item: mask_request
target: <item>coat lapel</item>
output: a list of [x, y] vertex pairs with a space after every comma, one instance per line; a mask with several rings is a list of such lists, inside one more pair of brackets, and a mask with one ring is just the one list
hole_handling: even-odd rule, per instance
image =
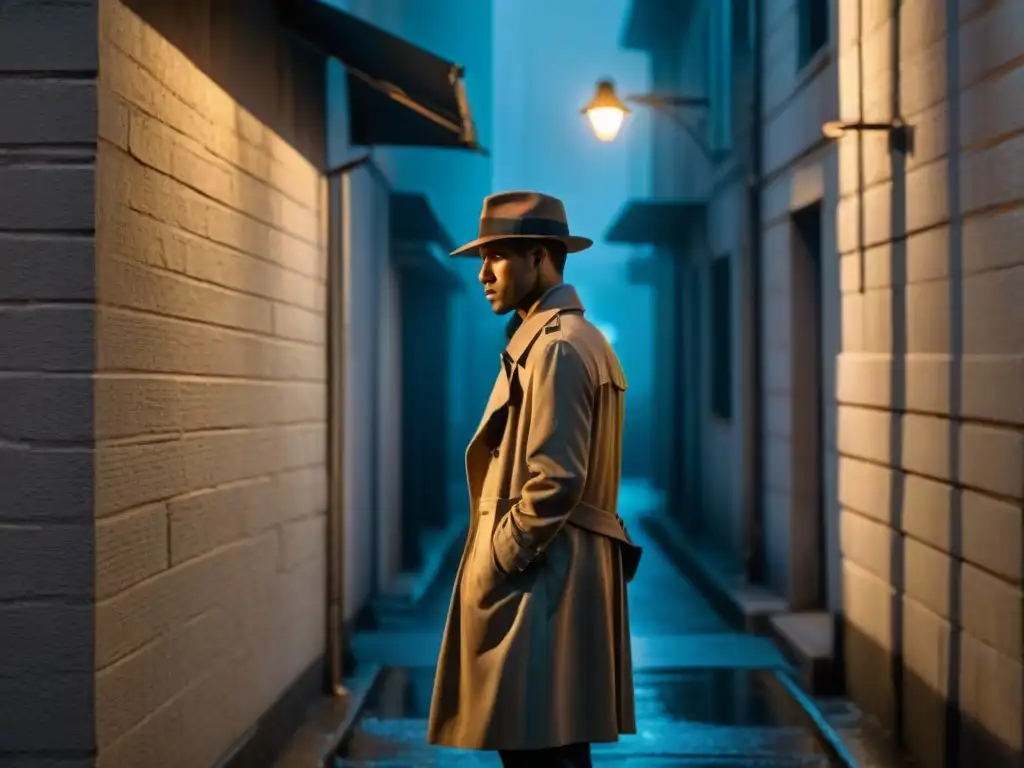
[[484, 412], [473, 439], [474, 441], [483, 434], [493, 417], [500, 411], [508, 405], [511, 390], [508, 376], [503, 365], [498, 374], [487, 403], [485, 407]]
[[513, 389], [519, 385], [518, 378], [519, 370], [533, 343], [545, 327], [563, 310], [582, 311], [583, 307], [574, 289], [565, 283], [551, 289], [541, 297], [513, 335], [501, 357], [501, 364], [498, 375], [477, 429], [467, 448], [466, 455], [467, 474], [471, 488], [471, 494], [475, 493], [473, 478], [473, 456], [478, 446], [486, 445], [488, 449], [496, 446], [489, 444], [500, 440]]

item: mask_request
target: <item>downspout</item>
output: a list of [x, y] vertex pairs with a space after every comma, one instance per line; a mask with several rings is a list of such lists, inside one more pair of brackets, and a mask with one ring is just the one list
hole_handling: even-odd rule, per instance
[[328, 398], [328, 515], [327, 606], [328, 690], [334, 697], [343, 697], [348, 694], [344, 684], [346, 669], [352, 663], [346, 661], [347, 645], [345, 641], [345, 574], [344, 475], [344, 356], [346, 347], [344, 335], [344, 305], [346, 246], [345, 238], [346, 224], [342, 219], [342, 206], [345, 201], [344, 184], [347, 174], [373, 159], [368, 153], [329, 170], [325, 174], [328, 181], [328, 258], [327, 262]]
[[750, 329], [752, 340], [751, 455], [751, 493], [746, 505], [747, 517], [745, 550], [745, 574], [749, 583], [762, 583], [766, 580], [764, 548], [764, 433], [763, 321], [763, 248], [761, 228], [762, 209], [761, 194], [763, 171], [762, 135], [763, 129], [763, 68], [764, 58], [763, 29], [763, 3], [755, 2], [751, 4], [753, 70], [752, 117], [750, 123], [750, 174], [748, 190], [748, 233], [751, 262], [752, 302]]

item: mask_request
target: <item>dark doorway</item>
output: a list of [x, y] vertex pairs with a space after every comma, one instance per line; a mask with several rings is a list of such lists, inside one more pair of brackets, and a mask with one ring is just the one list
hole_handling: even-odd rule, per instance
[[823, 482], [825, 446], [823, 436], [823, 374], [821, 272], [822, 248], [822, 205], [818, 202], [792, 214], [791, 226], [792, 260], [791, 264], [792, 414], [792, 452], [791, 547], [792, 607], [796, 610], [820, 609], [826, 605], [828, 559], [825, 532]]
[[448, 523], [448, 455], [450, 415], [448, 386], [450, 361], [452, 279], [441, 267], [432, 264], [433, 257], [423, 249], [397, 248], [403, 255], [399, 275], [401, 311], [402, 468], [402, 549], [401, 566], [403, 571], [417, 571], [424, 563], [423, 542], [430, 533], [444, 530]]
[[703, 533], [701, 482], [702, 473], [700, 444], [701, 439], [703, 400], [701, 381], [701, 315], [702, 307], [699, 275], [690, 260], [679, 260], [675, 265], [675, 306], [676, 310], [675, 367], [675, 440], [673, 447], [676, 464], [674, 488], [680, 499], [681, 521], [685, 531], [695, 537]]

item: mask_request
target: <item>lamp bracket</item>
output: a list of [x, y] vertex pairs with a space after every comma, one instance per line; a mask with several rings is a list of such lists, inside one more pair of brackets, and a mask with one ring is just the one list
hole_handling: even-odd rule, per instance
[[[694, 143], [709, 162], [716, 163], [725, 157], [727, 153], [712, 148], [705, 139], [691, 123], [683, 118], [674, 107], [683, 106], [706, 106], [707, 100], [700, 97], [685, 101], [691, 97], [672, 97], [676, 101], [665, 101], [660, 97], [639, 100], [638, 102], [649, 106], [657, 112], [662, 113], [688, 134]], [[695, 103], [697, 98], [705, 104]], [[633, 96], [628, 99], [636, 101]]]
[[710, 104], [708, 97], [670, 94], [652, 94], [641, 94], [624, 96], [624, 101], [660, 108], [672, 107], [681, 108], [690, 107], [707, 108]]
[[888, 132], [890, 150], [903, 153], [911, 151], [913, 146], [913, 128], [901, 119], [897, 118], [888, 122], [847, 122], [840, 120], [829, 121], [822, 125], [822, 132], [825, 137], [831, 139], [838, 139], [848, 132]]

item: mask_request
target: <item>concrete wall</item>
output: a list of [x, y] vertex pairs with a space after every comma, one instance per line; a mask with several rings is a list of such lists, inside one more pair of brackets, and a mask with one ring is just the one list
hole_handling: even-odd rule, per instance
[[[731, 68], [739, 68], [732, 52], [725, 52], [721, 39], [728, 3], [706, 0], [694, 10], [683, 46], [682, 67], [690, 75], [684, 93], [701, 93], [710, 99], [708, 111], [694, 110], [684, 115], [699, 131], [709, 147], [723, 152], [723, 160], [713, 164], [692, 140], [687, 143], [687, 193], [704, 197], [707, 202], [706, 227], [694, 234], [688, 254], [695, 292], [692, 323], [696, 330], [697, 364], [691, 373], [690, 391], [697, 395], [696, 413], [700, 430], [698, 454], [699, 498], [701, 515], [698, 532], [705, 544], [714, 547], [731, 567], [742, 566], [745, 509], [751, 490], [749, 483], [749, 457], [745, 447], [749, 438], [750, 406], [748, 389], [751, 383], [748, 320], [749, 243], [747, 233], [748, 133], [746, 129], [733, 141], [716, 140], [715, 127], [725, 113], [731, 116], [734, 97], [749, 111], [750, 88], [732, 93], [731, 82], [715, 87], [714, 72], [730, 72], [718, 59], [729, 55]], [[732, 377], [731, 384], [732, 415], [725, 419], [713, 413], [712, 369], [717, 337], [712, 290], [712, 262], [716, 257], [730, 260], [732, 321], [729, 332]]]
[[[757, 494], [763, 496], [765, 512], [765, 549], [769, 585], [789, 598], [796, 609], [816, 607], [815, 596], [803, 587], [815, 585], [816, 538], [806, 517], [817, 517], [815, 486], [819, 475], [796, 441], [813, 405], [814, 393], [796, 393], [793, 376], [803, 365], [797, 354], [805, 327], [798, 319], [801, 297], [794, 297], [796, 245], [791, 235], [793, 214], [809, 205], [821, 202], [825, 224], [821, 284], [825, 400], [834, 389], [834, 360], [838, 347], [838, 281], [831, 223], [835, 207], [835, 150], [823, 140], [819, 126], [835, 112], [835, 69], [828, 49], [800, 69], [796, 60], [798, 19], [796, 2], [777, 2], [763, 6], [765, 67], [755, 76], [748, 51], [734, 49], [726, 3], [694, 3], [679, 51], [678, 93], [701, 93], [710, 99], [710, 110], [679, 112], [720, 156], [714, 163], [674, 124], [675, 146], [666, 135], [658, 138], [663, 157], [675, 153], [674, 174], [661, 173], [660, 189], [707, 200], [707, 231], [694, 232], [686, 252], [694, 289], [691, 324], [695, 327], [699, 361], [689, 386], [700, 402], [695, 409], [700, 422], [699, 461], [701, 519], [696, 531], [731, 570], [741, 568], [745, 546], [746, 512]], [[732, 320], [730, 330], [732, 416], [724, 419], [713, 412], [712, 370], [717, 334], [711, 271], [714, 257], [730, 259]], [[761, 142], [764, 157], [761, 224], [763, 316], [753, 317], [752, 247], [748, 230], [751, 113], [754, 77], [762, 78]], [[839, 600], [837, 510], [835, 492], [834, 408], [824, 413], [826, 531], [832, 569], [827, 599], [833, 606]], [[751, 486], [754, 457], [752, 408], [761, 397], [766, 425], [762, 449], [766, 464], [763, 488]], [[764, 392], [753, 391], [752, 350], [758, 333], [763, 344]]]
[[389, 264], [388, 217], [389, 185], [374, 165], [365, 165], [344, 176], [342, 184], [343, 276], [345, 399], [343, 417], [344, 443], [343, 457], [345, 536], [345, 619], [353, 618], [379, 586], [385, 586], [397, 572], [399, 564], [392, 548], [400, 538], [401, 461], [396, 446], [400, 438], [400, 359], [396, 361], [383, 343], [400, 329], [399, 307], [392, 298], [394, 271]]
[[[377, 584], [386, 584], [402, 570], [402, 505], [403, 483], [405, 475], [402, 458], [402, 431], [404, 416], [402, 405], [402, 311], [399, 270], [391, 264], [391, 247], [386, 209], [376, 218], [381, 231], [378, 238], [378, 249], [388, 249], [377, 256], [387, 268], [383, 269], [378, 306], [379, 318], [379, 396], [378, 420], [381, 436], [378, 452], [377, 492], [381, 502], [376, 518], [379, 531], [384, 532], [377, 540]], [[388, 200], [383, 194], [379, 199], [383, 205]]]
[[[710, 544], [726, 555], [727, 561], [737, 567], [742, 563], [744, 539], [744, 512], [750, 492], [748, 459], [745, 448], [750, 422], [747, 390], [751, 381], [749, 348], [745, 314], [750, 307], [747, 291], [748, 270], [746, 178], [737, 160], [719, 171], [708, 202], [708, 229], [699, 260], [694, 264], [699, 292], [700, 363], [697, 373], [700, 379], [695, 388], [700, 394], [701, 444], [701, 467], [702, 533]], [[731, 303], [733, 310], [729, 335], [732, 373], [731, 387], [732, 415], [726, 420], [712, 411], [712, 369], [715, 319], [711, 291], [711, 258], [728, 258], [731, 263], [732, 292]]]
[[[764, 431], [764, 525], [768, 584], [788, 598], [794, 609], [821, 607], [813, 593], [820, 565], [829, 569], [827, 602], [834, 607], [839, 599], [837, 510], [835, 503], [835, 451], [834, 362], [838, 349], [839, 324], [838, 271], [834, 243], [836, 149], [822, 138], [821, 125], [836, 116], [836, 67], [830, 44], [801, 69], [797, 66], [798, 3], [788, 1], [765, 4], [763, 28], [765, 65], [761, 73], [763, 90], [762, 281], [762, 342]], [[807, 343], [808, 325], [796, 321], [799, 304], [808, 294], [794, 294], [794, 285], [801, 285], [792, 215], [801, 209], [816, 203], [822, 206], [823, 221], [820, 284], [822, 310], [820, 314], [823, 408], [824, 478], [818, 478], [816, 470], [807, 468], [811, 459], [796, 446], [796, 435], [806, 427], [808, 410], [816, 408], [807, 396], [796, 396], [794, 378], [795, 350]], [[816, 492], [807, 490], [808, 480], [822, 482], [827, 563], [818, 563], [816, 525]]]
[[42, 765], [42, 753], [70, 768], [85, 768], [93, 743], [93, 396], [90, 372], [93, 366], [94, 320], [93, 238], [96, 125], [97, 11], [94, 3], [58, 4], [6, 3], [0, 16], [0, 176], [0, 720], [0, 764], [17, 768]]
[[[1022, 497], [1024, 493], [1024, 259], [1020, 246], [1024, 231], [1024, 145], [1020, 90], [1024, 44], [1024, 6], [1016, 2], [905, 0], [897, 22], [877, 3], [844, 3], [838, 26], [841, 115], [889, 120], [894, 72], [899, 72], [900, 111], [916, 131], [914, 151], [904, 158], [888, 153], [883, 136], [844, 137], [840, 145], [838, 239], [842, 268], [842, 352], [838, 375], [840, 476], [848, 683], [855, 697], [890, 723], [902, 723], [902, 736], [931, 765], [939, 765], [947, 740], [945, 701], [951, 699], [962, 720], [958, 736], [950, 743], [963, 765], [1018, 765], [1022, 741]], [[889, 676], [878, 674], [892, 655], [902, 660]], [[898, 33], [898, 61], [893, 58], [893, 32]]]
[[160, 4], [134, 4], [141, 17], [117, 0], [102, 0], [100, 13], [99, 142], [97, 177], [95, 393], [96, 641], [96, 739], [100, 766], [211, 765], [244, 735], [287, 685], [323, 653], [325, 633], [325, 252], [324, 185], [316, 159], [317, 100], [322, 92], [316, 61], [307, 61], [278, 37], [269, 4], [223, 18], [196, 3], [168, 14]]

